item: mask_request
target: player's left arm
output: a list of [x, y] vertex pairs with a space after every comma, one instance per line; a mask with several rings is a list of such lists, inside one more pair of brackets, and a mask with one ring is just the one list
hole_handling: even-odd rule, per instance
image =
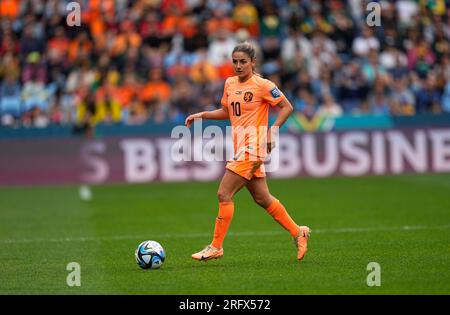
[[277, 118], [273, 124], [272, 127], [276, 127], [280, 128], [285, 122], [291, 114], [293, 111], [293, 107], [289, 100], [285, 98], [278, 103], [278, 107], [280, 107], [280, 111]]
[[275, 121], [271, 127], [268, 132], [267, 139], [267, 148], [269, 154], [271, 151], [275, 146], [275, 141], [276, 137], [274, 136], [279, 133], [278, 132], [279, 128], [284, 124], [293, 111], [293, 107], [289, 100], [285, 97], [276, 105], [279, 106], [280, 110], [278, 115]]

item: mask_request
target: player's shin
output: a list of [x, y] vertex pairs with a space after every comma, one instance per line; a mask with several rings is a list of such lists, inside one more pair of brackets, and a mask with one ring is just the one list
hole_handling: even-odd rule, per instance
[[288, 213], [283, 205], [275, 198], [274, 198], [272, 202], [266, 209], [267, 212], [285, 229], [294, 237], [298, 236], [299, 231], [299, 227], [293, 220]]
[[219, 213], [216, 219], [215, 225], [214, 236], [213, 240], [211, 245], [218, 249], [222, 248], [222, 245], [230, 223], [232, 219], [234, 211], [234, 204], [231, 200], [230, 202], [219, 202]]

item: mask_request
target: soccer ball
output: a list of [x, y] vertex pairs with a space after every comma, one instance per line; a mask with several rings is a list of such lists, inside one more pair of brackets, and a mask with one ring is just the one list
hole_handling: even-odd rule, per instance
[[135, 252], [135, 258], [138, 265], [143, 269], [156, 269], [160, 268], [164, 261], [166, 256], [163, 248], [158, 242], [149, 240], [144, 242], [140, 243]]

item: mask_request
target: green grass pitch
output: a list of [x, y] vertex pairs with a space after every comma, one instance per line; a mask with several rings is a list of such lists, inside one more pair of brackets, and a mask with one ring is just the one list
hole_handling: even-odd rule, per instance
[[[269, 180], [270, 192], [282, 201], [293, 218], [301, 225], [310, 225], [312, 232], [308, 254], [300, 264], [296, 260], [296, 252], [291, 237], [265, 211], [254, 204], [248, 192], [243, 189], [235, 198], [235, 214], [224, 245], [225, 254], [222, 259], [205, 263], [192, 260], [190, 254], [201, 249], [211, 241], [217, 209], [216, 192], [219, 182], [92, 186], [92, 201], [81, 201], [77, 186], [30, 188], [0, 188], [0, 294], [450, 294], [450, 174], [437, 175], [408, 175], [385, 177]], [[141, 270], [134, 261], [134, 250], [142, 240], [157, 240], [166, 249], [167, 259], [160, 270]], [[69, 287], [65, 281], [69, 273], [65, 268], [72, 261], [81, 265], [81, 287]], [[378, 262], [381, 268], [381, 286], [368, 287], [368, 262]]]

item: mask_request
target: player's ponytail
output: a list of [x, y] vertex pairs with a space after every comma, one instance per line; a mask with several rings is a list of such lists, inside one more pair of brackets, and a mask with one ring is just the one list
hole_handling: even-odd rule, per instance
[[[242, 52], [248, 55], [251, 60], [254, 61], [256, 58], [256, 51], [255, 47], [251, 44], [249, 42], [245, 41], [236, 45], [232, 53], [238, 52]], [[253, 66], [253, 73], [256, 75], [261, 76], [261, 75], [255, 72], [255, 68]]]

